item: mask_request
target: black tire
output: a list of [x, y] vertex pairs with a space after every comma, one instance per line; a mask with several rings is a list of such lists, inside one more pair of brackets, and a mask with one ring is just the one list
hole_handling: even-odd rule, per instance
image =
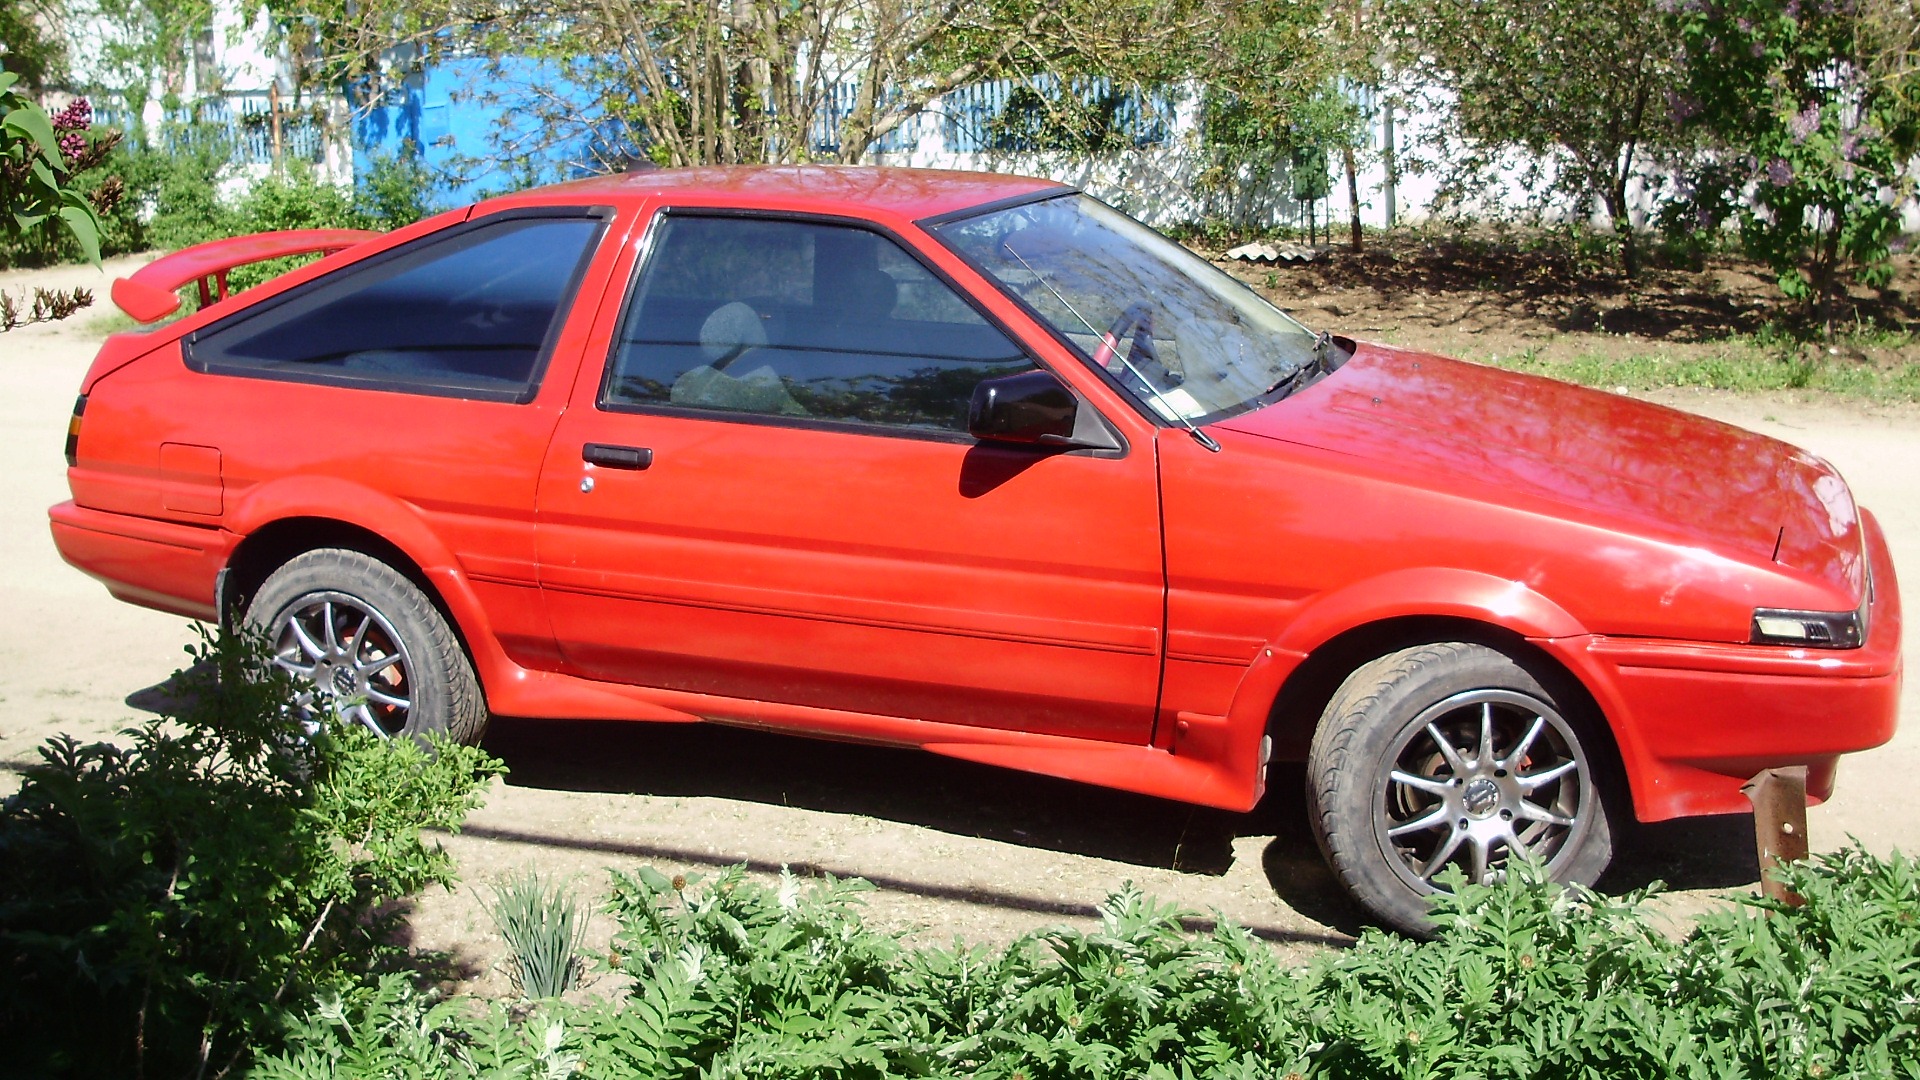
[[266, 633], [279, 665], [307, 681], [323, 681], [339, 701], [357, 702], [342, 714], [382, 735], [421, 738], [436, 731], [459, 743], [477, 744], [489, 718], [484, 696], [466, 652], [444, 617], [417, 585], [385, 563], [357, 551], [327, 548], [305, 552], [280, 566], [258, 587], [245, 616], [246, 625]]
[[1384, 925], [1415, 936], [1430, 935], [1429, 898], [1441, 888], [1430, 879], [1450, 864], [1472, 877], [1476, 865], [1484, 867], [1484, 880], [1499, 872], [1516, 841], [1542, 859], [1555, 881], [1591, 885], [1612, 859], [1608, 780], [1612, 773], [1611, 747], [1570, 686], [1551, 687], [1511, 657], [1485, 645], [1450, 642], [1407, 648], [1364, 665], [1346, 679], [1330, 700], [1312, 742], [1307, 769], [1309, 818], [1324, 856], [1351, 896]]

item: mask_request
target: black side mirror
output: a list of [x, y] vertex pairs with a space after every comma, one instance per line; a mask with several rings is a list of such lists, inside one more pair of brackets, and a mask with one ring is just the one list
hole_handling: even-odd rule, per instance
[[1073, 444], [1079, 402], [1065, 384], [1049, 371], [1036, 370], [984, 380], [974, 388], [969, 409], [968, 430], [975, 438], [988, 441], [1029, 444]]

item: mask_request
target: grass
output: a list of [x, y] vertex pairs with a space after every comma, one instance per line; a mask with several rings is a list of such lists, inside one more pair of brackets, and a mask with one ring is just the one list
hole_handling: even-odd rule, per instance
[[1908, 362], [1886, 367], [1821, 354], [1816, 350], [1784, 349], [1752, 337], [1730, 338], [1714, 349], [1684, 353], [1660, 351], [1611, 356], [1589, 351], [1563, 359], [1544, 357], [1537, 348], [1510, 356], [1489, 358], [1485, 361], [1506, 369], [1544, 375], [1586, 386], [1637, 391], [1684, 387], [1743, 392], [1809, 391], [1849, 398], [1882, 401], [1920, 402], [1920, 363]]
[[130, 316], [116, 308], [111, 309], [97, 314], [84, 324], [85, 333], [102, 338], [118, 333], [140, 331], [148, 328], [136, 321]]

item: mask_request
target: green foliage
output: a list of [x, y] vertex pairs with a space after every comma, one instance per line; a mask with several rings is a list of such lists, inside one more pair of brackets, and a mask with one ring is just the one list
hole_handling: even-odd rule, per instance
[[1328, 150], [1354, 147], [1362, 141], [1361, 113], [1337, 80], [1368, 66], [1344, 34], [1330, 32], [1331, 4], [1322, 0], [1256, 0], [1224, 7], [1212, 27], [1202, 64], [1201, 125], [1205, 163], [1198, 185], [1210, 198], [1215, 212], [1240, 225], [1264, 216], [1259, 196], [1268, 194], [1302, 202], [1323, 199], [1328, 193]]
[[1831, 301], [1844, 293], [1846, 276], [1872, 287], [1891, 282], [1890, 246], [1899, 234], [1902, 202], [1915, 190], [1911, 164], [1920, 147], [1920, 103], [1910, 93], [1920, 82], [1909, 64], [1904, 81], [1875, 77], [1876, 27], [1857, 4], [1832, 0], [1718, 0], [1680, 5], [1672, 18], [1685, 44], [1687, 83], [1672, 105], [1688, 127], [1708, 137], [1715, 151], [1692, 176], [1694, 191], [1684, 213], [1669, 219], [1677, 228], [1710, 227], [1736, 219], [1747, 253], [1772, 267], [1784, 295], [1832, 317]]
[[124, 745], [52, 739], [0, 812], [0, 1028], [8, 1031], [7, 1066], [31, 1074], [185, 1076], [230, 1066], [248, 1047], [273, 1046], [285, 1005], [362, 977], [386, 953], [401, 899], [452, 879], [450, 859], [422, 830], [455, 828], [479, 801], [479, 786], [501, 766], [475, 748], [378, 740], [357, 726], [318, 724], [302, 739], [289, 676], [264, 660], [263, 645], [224, 635], [192, 649], [197, 663], [175, 679], [181, 703], [170, 716], [127, 731]]
[[56, 223], [70, 234], [86, 258], [97, 265], [100, 259], [100, 222], [94, 205], [73, 181], [73, 161], [52, 120], [41, 107], [20, 90], [18, 74], [0, 68], [0, 216], [0, 232], [16, 242], [28, 234], [50, 230]]
[[576, 900], [561, 885], [544, 881], [531, 868], [496, 887], [488, 907], [497, 928], [509, 947], [513, 982], [523, 996], [533, 999], [556, 998], [578, 984], [586, 963], [582, 950], [587, 924]]
[[290, 1049], [257, 1070], [273, 1080], [519, 1075], [659, 1078], [944, 1076], [992, 1080], [1103, 1077], [1575, 1078], [1676, 1077], [1688, 1080], [1920, 1076], [1920, 863], [1850, 850], [1782, 871], [1807, 905], [1794, 910], [1758, 900], [1706, 917], [1684, 941], [1661, 934], [1641, 911], [1645, 892], [1614, 900], [1549, 884], [1538, 866], [1519, 867], [1498, 885], [1455, 884], [1437, 903], [1438, 937], [1424, 944], [1371, 932], [1353, 948], [1288, 972], [1258, 938], [1227, 924], [1199, 936], [1184, 929], [1185, 915], [1127, 888], [1102, 904], [1097, 930], [1047, 930], [996, 952], [981, 948], [907, 949], [859, 924], [856, 883], [755, 885], [736, 869], [707, 884], [646, 870], [616, 876], [610, 908], [622, 922], [610, 963], [634, 981], [623, 1000], [588, 1007], [543, 1006], [522, 1024], [504, 1007], [436, 1003], [391, 979], [349, 1001], [325, 996], [295, 1031]]

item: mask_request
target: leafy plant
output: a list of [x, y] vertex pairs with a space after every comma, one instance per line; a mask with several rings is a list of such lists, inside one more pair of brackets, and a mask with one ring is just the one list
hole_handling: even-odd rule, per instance
[[392, 978], [350, 1000], [327, 995], [296, 1028], [287, 1051], [260, 1066], [274, 1080], [406, 1076], [582, 1075], [636, 1077], [854, 1077], [912, 1075], [1038, 1080], [1069, 1077], [1224, 1078], [1666, 1078], [1887, 1077], [1920, 1075], [1920, 864], [1904, 857], [1881, 860], [1854, 849], [1782, 871], [1807, 904], [1797, 910], [1757, 900], [1705, 918], [1685, 941], [1655, 930], [1641, 909], [1651, 890], [1615, 899], [1550, 884], [1540, 866], [1518, 865], [1498, 884], [1455, 883], [1437, 902], [1437, 938], [1419, 943], [1370, 931], [1356, 946], [1289, 972], [1256, 937], [1225, 923], [1202, 935], [1185, 930], [1187, 915], [1126, 888], [1106, 900], [1096, 930], [1045, 930], [997, 951], [974, 947], [910, 949], [860, 926], [856, 882], [802, 883], [786, 873], [772, 889], [731, 870], [706, 883], [649, 869], [617, 874], [611, 908], [623, 924], [608, 962], [634, 981], [624, 1000], [586, 1007], [543, 1005], [523, 1023], [498, 1004], [480, 1010], [424, 997]]
[[97, 152], [81, 132], [88, 123], [63, 113], [59, 124], [18, 88], [19, 76], [0, 67], [0, 213], [0, 228], [15, 242], [57, 223], [72, 236], [86, 258], [97, 265], [100, 259], [100, 223], [96, 205], [73, 182], [74, 173], [88, 167], [83, 159]]
[[61, 320], [93, 303], [92, 291], [83, 288], [63, 289], [48, 289], [36, 286], [32, 288], [30, 301], [25, 311], [21, 310], [20, 303], [11, 292], [0, 291], [0, 332], [10, 331], [24, 325]]
[[558, 884], [544, 881], [531, 868], [495, 887], [488, 908], [511, 953], [511, 974], [515, 987], [528, 999], [556, 998], [578, 984], [585, 967], [583, 951], [587, 923], [576, 900]]
[[1686, 88], [1672, 94], [1671, 108], [1685, 126], [1706, 136], [1715, 150], [1691, 176], [1692, 194], [1682, 214], [1669, 217], [1674, 229], [1712, 228], [1727, 220], [1737, 221], [1745, 250], [1774, 270], [1782, 293], [1821, 319], [1829, 335], [1848, 278], [1876, 288], [1892, 281], [1891, 246], [1900, 233], [1901, 206], [1914, 190], [1913, 160], [1920, 147], [1920, 75], [1908, 63], [1902, 76], [1890, 79], [1874, 69], [1886, 29], [1869, 16], [1870, 8], [1827, 0], [1721, 0], [1676, 5], [1672, 18], [1686, 47]]
[[180, 704], [172, 715], [127, 731], [125, 745], [52, 739], [0, 812], [0, 1028], [8, 1032], [8, 1067], [31, 1073], [178, 1076], [226, 1072], [252, 1047], [274, 1046], [285, 1007], [361, 977], [396, 948], [386, 943], [400, 911], [395, 902], [451, 879], [451, 860], [422, 830], [454, 828], [479, 801], [479, 785], [501, 766], [475, 748], [376, 739], [362, 729], [327, 723], [300, 739], [290, 677], [264, 660], [263, 645], [237, 637], [204, 635], [191, 667], [177, 677]]

